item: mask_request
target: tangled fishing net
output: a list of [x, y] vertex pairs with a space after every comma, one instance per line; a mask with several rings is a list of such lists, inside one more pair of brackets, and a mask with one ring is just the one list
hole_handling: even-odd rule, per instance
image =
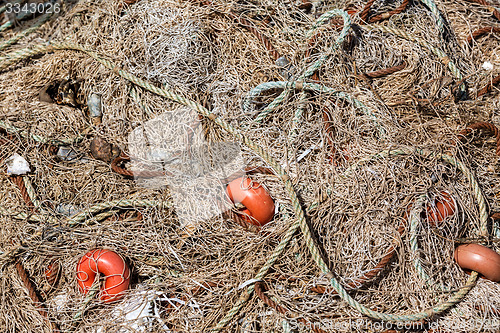
[[[384, 332], [412, 330], [426, 332], [497, 332], [500, 328], [500, 284], [463, 270], [453, 258], [459, 244], [478, 243], [499, 252], [499, 135], [495, 125], [499, 124], [500, 2], [489, 1], [311, 1], [80, 0], [31, 1], [0, 1], [0, 147], [0, 223], [0, 331], [5, 332], [294, 332]], [[117, 272], [118, 285], [104, 288], [105, 272], [82, 294], [76, 268], [83, 256], [95, 249], [112, 250], [130, 270]], [[259, 226], [232, 201], [225, 187], [233, 181], [244, 190], [264, 189], [274, 200], [273, 221]], [[129, 286], [116, 302], [104, 302], [99, 296], [126, 282]], [[31, 171], [17, 176], [11, 158], [15, 153], [26, 160]], [[436, 218], [443, 203], [454, 209], [447, 218]], [[37, 8], [27, 15], [22, 8]]]

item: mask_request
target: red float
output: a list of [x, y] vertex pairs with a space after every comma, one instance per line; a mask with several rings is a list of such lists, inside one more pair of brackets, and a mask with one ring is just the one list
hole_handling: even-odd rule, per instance
[[124, 293], [129, 287], [131, 273], [129, 268], [122, 257], [113, 251], [105, 249], [95, 249], [85, 254], [80, 260], [77, 265], [77, 279], [80, 291], [85, 294], [87, 294], [95, 280], [98, 273], [103, 275], [105, 280], [100, 292], [100, 300], [104, 302], [113, 302], [123, 297]]
[[487, 279], [496, 282], [500, 282], [500, 255], [493, 250], [484, 246], [477, 244], [465, 244], [457, 247], [454, 253], [454, 258], [457, 263], [462, 269], [475, 271], [479, 273]]
[[271, 221], [274, 215], [275, 207], [273, 200], [264, 187], [248, 178], [244, 178], [240, 177], [230, 182], [227, 187], [227, 193], [231, 201], [235, 203], [240, 203], [246, 207], [240, 211], [244, 220], [249, 223], [258, 226], [262, 226]]
[[438, 198], [435, 199], [433, 204], [428, 206], [426, 213], [427, 217], [427, 221], [433, 226], [437, 226], [448, 217], [453, 216], [456, 210], [456, 202], [449, 192], [441, 191]]

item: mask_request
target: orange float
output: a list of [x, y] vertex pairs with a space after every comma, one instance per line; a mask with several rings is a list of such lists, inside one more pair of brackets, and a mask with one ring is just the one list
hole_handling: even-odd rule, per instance
[[449, 192], [445, 191], [441, 191], [438, 198], [435, 199], [433, 204], [429, 205], [426, 210], [427, 221], [433, 226], [436, 226], [450, 216], [453, 216], [456, 210], [456, 202]]
[[456, 247], [454, 254], [454, 258], [457, 263], [462, 269], [475, 271], [479, 273], [487, 279], [496, 282], [500, 282], [500, 255], [493, 250], [484, 246], [477, 244], [466, 244]]
[[104, 285], [101, 287], [99, 299], [104, 302], [113, 302], [123, 297], [123, 293], [128, 289], [130, 281], [130, 269], [121, 256], [111, 250], [103, 249], [95, 249], [85, 254], [80, 260], [77, 265], [77, 278], [79, 289], [83, 294], [87, 294], [94, 282], [98, 273], [103, 275], [105, 279]]
[[244, 178], [240, 177], [230, 182], [227, 187], [227, 193], [230, 199], [234, 203], [240, 203], [246, 207], [240, 211], [244, 220], [249, 223], [258, 226], [262, 226], [271, 221], [274, 215], [275, 208], [274, 201], [263, 186], [256, 182], [255, 182], [248, 178]]

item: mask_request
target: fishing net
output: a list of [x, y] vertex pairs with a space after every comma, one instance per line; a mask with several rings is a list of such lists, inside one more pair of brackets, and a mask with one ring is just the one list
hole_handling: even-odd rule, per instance
[[[46, 3], [31, 1], [1, 1], [0, 88], [0, 199], [0, 330], [7, 332], [214, 332], [383, 332], [412, 330], [427, 332], [499, 331], [499, 284], [462, 270], [453, 257], [459, 244], [477, 243], [498, 251], [499, 172], [498, 149], [499, 98], [499, 3], [479, 1], [277, 1], [69, 0]], [[273, 199], [274, 218], [262, 226], [242, 211], [244, 203], [233, 202], [226, 188], [232, 180], [244, 191], [263, 189]], [[95, 262], [96, 279], [85, 294], [78, 288], [77, 263], [92, 250], [115, 251], [131, 271], [107, 272], [107, 262]], [[116, 302], [102, 302], [99, 291], [113, 273], [130, 286]], [[31, 171], [19, 176], [6, 167], [14, 153], [27, 160]]]

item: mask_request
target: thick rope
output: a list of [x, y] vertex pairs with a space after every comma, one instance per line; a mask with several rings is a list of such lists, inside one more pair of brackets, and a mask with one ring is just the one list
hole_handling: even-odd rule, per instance
[[497, 156], [500, 156], [500, 131], [494, 124], [487, 122], [478, 122], [469, 125], [458, 134], [461, 141], [465, 140], [467, 135], [471, 133], [475, 130], [483, 130], [487, 132], [491, 135], [495, 137], [496, 143], [496, 149], [495, 151]]
[[496, 84], [500, 83], [500, 75], [499, 75], [495, 77], [489, 83], [477, 93], [477, 98], [478, 98], [488, 93], [492, 90], [493, 86], [498, 85]]
[[[315, 32], [319, 27], [328, 22], [334, 17], [341, 16], [344, 23], [343, 28], [333, 45], [331, 47], [330, 52], [321, 55], [319, 59], [305, 69], [305, 71], [297, 81], [301, 82], [309, 78], [322, 66], [324, 62], [344, 41], [351, 27], [351, 20], [349, 15], [344, 10], [332, 10], [319, 17], [308, 32], [306, 32], [306, 39], [309, 39], [314, 36]], [[290, 91], [289, 89], [296, 85], [291, 82], [282, 92], [278, 97], [277, 97], [259, 114], [254, 121], [257, 123], [261, 123], [272, 111], [286, 99], [289, 97]], [[295, 113], [293, 123], [296, 125], [300, 119], [303, 112], [303, 107], [299, 107]], [[303, 92], [300, 97], [300, 105], [305, 101], [306, 96]], [[248, 101], [244, 108], [244, 109], [248, 109]], [[269, 82], [271, 85], [273, 82]]]
[[500, 21], [500, 13], [496, 8], [492, 6], [485, 0], [468, 0], [470, 1], [484, 6], [488, 8], [496, 19]]
[[440, 34], [443, 35], [445, 31], [444, 22], [442, 16], [442, 15], [438, 9], [435, 2], [432, 0], [419, 0], [423, 3], [428, 7], [433, 15], [439, 30]]
[[382, 21], [387, 19], [394, 15], [400, 14], [401, 13], [406, 9], [409, 4], [410, 0], [403, 0], [402, 4], [398, 7], [391, 11], [379, 14], [370, 18], [368, 22], [369, 23], [373, 23]]
[[407, 63], [403, 62], [402, 64], [396, 66], [390, 67], [375, 71], [366, 73], [364, 75], [369, 78], [373, 79], [374, 78], [380, 78], [394, 73], [402, 70], [407, 67]]
[[471, 45], [473, 41], [474, 41], [480, 37], [492, 33], [500, 33], [500, 27], [496, 27], [490, 26], [489, 27], [485, 27], [475, 30], [472, 34], [468, 36], [466, 42], [468, 43], [467, 44]]

